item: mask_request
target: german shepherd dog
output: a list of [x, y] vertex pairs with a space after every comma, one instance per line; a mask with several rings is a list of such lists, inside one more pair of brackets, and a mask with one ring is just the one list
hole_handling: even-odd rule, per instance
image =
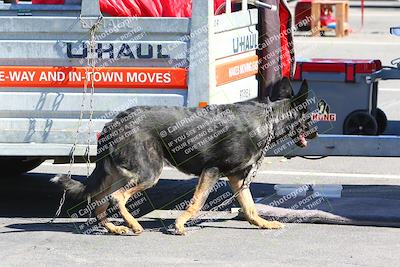
[[[250, 190], [242, 187], [244, 180], [251, 171], [255, 163], [262, 157], [264, 149], [283, 135], [289, 135], [298, 146], [303, 147], [307, 144], [306, 140], [315, 137], [315, 133], [309, 133], [307, 114], [308, 84], [304, 81], [298, 94], [294, 96], [290, 81], [284, 77], [273, 90], [271, 97], [274, 101], [267, 100], [263, 102], [249, 101], [234, 104], [212, 105], [205, 108], [165, 107], [134, 107], [120, 113], [110, 122], [106, 124], [101, 133], [98, 142], [96, 167], [90, 177], [82, 183], [72, 179], [65, 175], [58, 175], [51, 180], [66, 189], [67, 193], [78, 198], [90, 197], [95, 200], [108, 199], [95, 208], [95, 213], [100, 222], [111, 234], [127, 234], [130, 228], [135, 234], [139, 234], [144, 230], [136, 219], [129, 213], [125, 205], [132, 196], [155, 185], [158, 181], [165, 163], [175, 166], [180, 172], [199, 176], [199, 180], [192, 199], [186, 210], [175, 221], [175, 233], [181, 235], [185, 234], [185, 223], [196, 215], [202, 208], [210, 192], [220, 177], [228, 177], [233, 192], [238, 192], [237, 199], [249, 223], [264, 229], [278, 229], [284, 227], [280, 222], [263, 220], [257, 213]], [[128, 227], [115, 225], [109, 221], [105, 215], [110, 202], [115, 203]]]

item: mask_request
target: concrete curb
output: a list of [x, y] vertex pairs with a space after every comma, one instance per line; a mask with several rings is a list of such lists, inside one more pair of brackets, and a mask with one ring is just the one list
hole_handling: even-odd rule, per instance
[[[369, 0], [365, 1], [364, 6], [366, 8], [400, 8], [400, 1], [396, 0], [392, 1], [389, 0], [379, 1], [376, 0], [368, 1]], [[361, 1], [357, 1], [359, 0], [355, 1], [349, 1], [350, 7], [358, 8], [361, 8]]]
[[[363, 6], [366, 8], [380, 8], [384, 9], [384, 8], [388, 9], [393, 8], [400, 8], [400, 3], [395, 3], [397, 4], [392, 3], [387, 5], [379, 3], [368, 3]], [[353, 8], [361, 8], [361, 4], [357, 3], [350, 3], [350, 7]]]

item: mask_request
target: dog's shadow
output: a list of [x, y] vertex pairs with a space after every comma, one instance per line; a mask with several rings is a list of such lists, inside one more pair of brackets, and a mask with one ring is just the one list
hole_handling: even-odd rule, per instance
[[[23, 232], [61, 232], [79, 234], [86, 234], [80, 230], [79, 226], [86, 223], [81, 221], [79, 222], [55, 222], [51, 223], [47, 222], [25, 223], [12, 224], [4, 226], [10, 230], [0, 232], [0, 234], [7, 234]], [[144, 221], [140, 222], [144, 229], [151, 231], [167, 232], [162, 229], [164, 229], [163, 224], [157, 221]], [[102, 228], [97, 228], [87, 234], [98, 235], [106, 235], [108, 234], [106, 230]], [[173, 224], [174, 220], [163, 220], [168, 221], [168, 225]]]
[[[114, 235], [107, 232], [105, 228], [100, 228], [94, 229], [88, 233], [79, 230], [79, 226], [85, 223], [81, 221], [79, 222], [55, 222], [51, 223], [47, 222], [25, 223], [11, 224], [4, 227], [10, 230], [0, 231], [0, 235], [5, 234], [9, 234], [33, 232], [54, 232], [71, 233], [76, 234], [114, 236]], [[140, 223], [145, 230], [143, 232], [158, 232], [162, 234], [171, 235], [175, 235], [174, 227], [175, 219], [155, 219], [153, 220], [140, 221]], [[248, 229], [252, 227], [238, 227], [224, 226], [204, 225], [203, 222], [207, 222], [209, 220], [200, 220], [197, 224], [186, 227], [189, 232], [194, 230], [198, 230], [204, 228], [225, 228], [244, 229]], [[220, 222], [227, 221], [232, 219], [213, 219], [212, 222]], [[130, 236], [136, 235], [131, 232], [125, 235]]]
[[[3, 179], [3, 185], [0, 189], [0, 218], [10, 218], [17, 217], [19, 223], [11, 223], [0, 227], [0, 234], [7, 234], [23, 232], [65, 232], [78, 234], [83, 233], [79, 226], [85, 223], [85, 217], [78, 220], [70, 220], [69, 210], [77, 204], [67, 198], [61, 217], [51, 224], [46, 222], [53, 216], [58, 206], [59, 199], [62, 194], [60, 190], [48, 181], [54, 176], [53, 174], [29, 173], [18, 177], [14, 177], [7, 179]], [[145, 215], [154, 210], [183, 210], [191, 198], [198, 179], [193, 177], [188, 179], [161, 179], [159, 183], [154, 187], [146, 191], [146, 195], [147, 201], [140, 205], [141, 213], [137, 215], [140, 223], [146, 231], [156, 231], [167, 234], [170, 234], [175, 222], [174, 219], [163, 219], [150, 217]], [[254, 195], [263, 195], [273, 192], [273, 185], [254, 183], [252, 187]], [[221, 181], [215, 191], [210, 194], [209, 200], [213, 200], [222, 195], [230, 191], [229, 185], [225, 182]], [[200, 219], [192, 228], [214, 227], [212, 225], [206, 224]], [[89, 233], [92, 234], [108, 234], [103, 228]], [[239, 204], [235, 202], [224, 208], [229, 211], [232, 206], [236, 206]], [[212, 220], [214, 222], [225, 221], [230, 219], [217, 218]], [[122, 223], [122, 218], [117, 221]], [[78, 176], [77, 178], [84, 179]]]

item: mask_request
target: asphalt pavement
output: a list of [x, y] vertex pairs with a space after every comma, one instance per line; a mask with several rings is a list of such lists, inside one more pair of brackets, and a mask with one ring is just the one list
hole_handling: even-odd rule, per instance
[[186, 236], [176, 236], [155, 232], [146, 232], [139, 236], [82, 235], [72, 233], [71, 220], [60, 220], [53, 226], [44, 225], [41, 219], [3, 219], [1, 225], [1, 266], [8, 266], [168, 266], [208, 265], [217, 266], [397, 266], [400, 251], [399, 238], [399, 229], [351, 226], [320, 225], [310, 224], [305, 225], [295, 224], [279, 232], [255, 229], [243, 221], [223, 221], [207, 223], [200, 229], [194, 229]]
[[[318, 224], [287, 223], [285, 229], [273, 231], [260, 230], [237, 218], [234, 209], [229, 208], [211, 213], [204, 212], [203, 220], [189, 226], [188, 236], [175, 236], [166, 230], [180, 213], [179, 207], [189, 199], [197, 181], [195, 177], [188, 176], [169, 168], [164, 169], [160, 182], [146, 193], [148, 200], [140, 206], [139, 221], [146, 230], [142, 235], [112, 236], [100, 231], [88, 235], [81, 232], [78, 227], [86, 223], [86, 217], [72, 219], [67, 214], [77, 203], [68, 198], [61, 215], [53, 224], [47, 223], [57, 208], [61, 192], [48, 181], [57, 173], [64, 173], [68, 171], [68, 165], [53, 165], [49, 161], [22, 177], [9, 177], [1, 179], [0, 196], [0, 257], [2, 266], [111, 266], [125, 264], [136, 266], [194, 265], [249, 266], [341, 266], [349, 265], [366, 266], [396, 266], [400, 249], [400, 227], [382, 227]], [[288, 161], [281, 158], [267, 158], [251, 188], [255, 199], [276, 195], [274, 184], [297, 184], [306, 183], [343, 185], [342, 195], [360, 199], [372, 198], [376, 201], [400, 201], [400, 187], [393, 184], [399, 184], [400, 175], [394, 159], [380, 159], [380, 169], [371, 167], [372, 158], [328, 158], [321, 161], [309, 161], [299, 158], [292, 159]], [[74, 178], [85, 179], [86, 168], [85, 164], [76, 164], [73, 168]], [[218, 194], [209, 198], [209, 203], [223, 194], [226, 184], [222, 179]], [[118, 218], [113, 221], [122, 224], [122, 219]], [[361, 171], [359, 166], [369, 166]]]

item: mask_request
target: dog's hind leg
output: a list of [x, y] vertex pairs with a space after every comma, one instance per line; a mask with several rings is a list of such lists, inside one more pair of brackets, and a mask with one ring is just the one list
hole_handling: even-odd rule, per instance
[[242, 190], [238, 193], [237, 199], [241, 206], [244, 214], [248, 222], [253, 225], [257, 226], [263, 229], [280, 229], [284, 227], [282, 223], [275, 221], [268, 221], [260, 217], [257, 212], [251, 193], [250, 189], [248, 187], [240, 190], [243, 184], [243, 179], [233, 176], [229, 177], [228, 178], [232, 189], [235, 193]]
[[184, 224], [200, 211], [204, 204], [211, 190], [218, 180], [220, 174], [218, 168], [211, 168], [203, 170], [200, 176], [199, 181], [197, 186], [193, 197], [186, 211], [176, 219], [175, 226], [175, 233], [181, 235], [185, 235], [186, 233], [184, 226]]
[[140, 234], [144, 231], [142, 227], [139, 223], [129, 212], [125, 206], [130, 197], [131, 197], [135, 194], [145, 189], [138, 186], [134, 187], [126, 190], [119, 190], [113, 193], [112, 196], [115, 201], [116, 201], [121, 214], [128, 227], [132, 229], [132, 231], [136, 234]]
[[100, 221], [101, 225], [107, 229], [109, 233], [121, 235], [126, 234], [129, 232], [129, 228], [124, 226], [117, 226], [110, 222], [107, 217], [107, 209], [109, 205], [109, 202], [108, 202], [104, 204], [96, 207], [95, 212], [97, 219]]

